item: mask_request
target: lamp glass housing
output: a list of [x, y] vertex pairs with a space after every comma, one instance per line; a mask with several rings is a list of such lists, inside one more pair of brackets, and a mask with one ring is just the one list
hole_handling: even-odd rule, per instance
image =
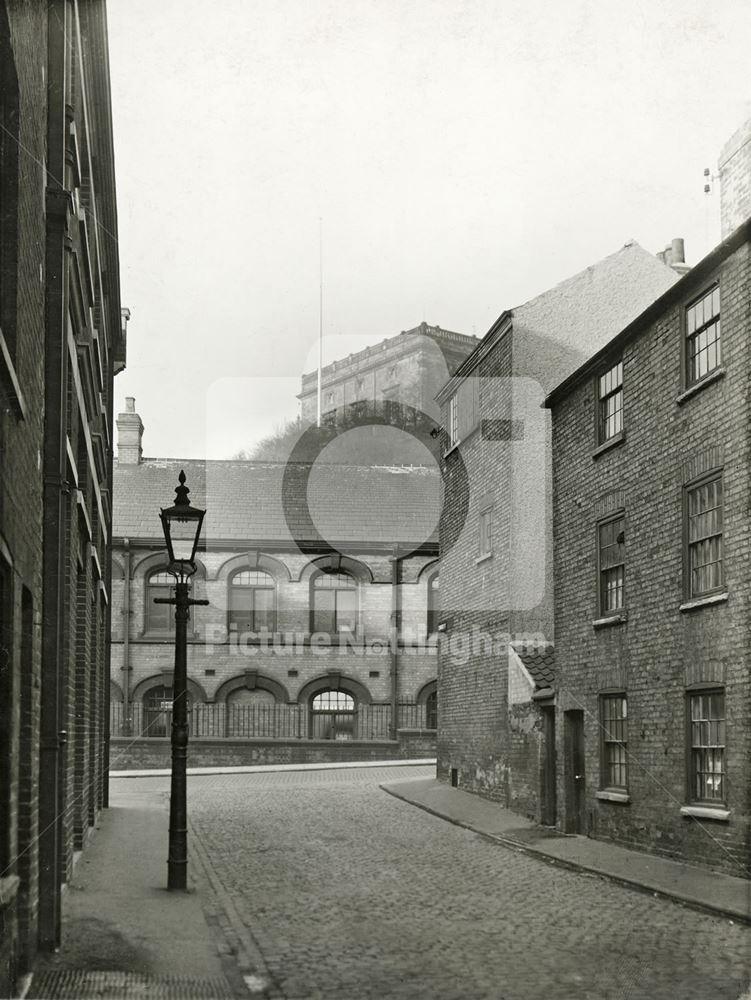
[[184, 579], [190, 576], [196, 571], [195, 556], [199, 541], [205, 510], [191, 506], [187, 496], [189, 491], [185, 484], [185, 474], [181, 471], [179, 479], [180, 484], [177, 488], [175, 504], [169, 508], [161, 510], [160, 516], [169, 558], [168, 571], [177, 577]]

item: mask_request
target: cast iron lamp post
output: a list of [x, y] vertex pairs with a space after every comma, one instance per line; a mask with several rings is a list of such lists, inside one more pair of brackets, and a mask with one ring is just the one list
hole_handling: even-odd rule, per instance
[[187, 693], [187, 626], [190, 605], [208, 605], [208, 600], [194, 600], [189, 597], [189, 579], [196, 572], [195, 557], [205, 511], [191, 506], [185, 481], [185, 473], [181, 470], [174, 505], [160, 512], [169, 559], [167, 570], [175, 579], [175, 598], [155, 598], [155, 603], [175, 604], [175, 655], [171, 741], [172, 758], [170, 804], [168, 865], [168, 890], [187, 890], [187, 789], [186, 774], [188, 731]]

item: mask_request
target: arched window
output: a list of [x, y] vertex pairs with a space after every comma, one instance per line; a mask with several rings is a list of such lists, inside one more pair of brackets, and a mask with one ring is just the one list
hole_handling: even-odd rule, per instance
[[431, 635], [437, 632], [439, 620], [439, 573], [435, 572], [428, 580], [427, 585], [428, 589], [427, 600], [427, 634]]
[[310, 701], [310, 739], [351, 740], [355, 738], [356, 704], [354, 697], [345, 691], [328, 689], [318, 692]]
[[428, 729], [437, 729], [438, 705], [437, 696], [438, 698], [437, 690], [435, 690], [427, 695], [425, 702], [425, 727]]
[[[170, 735], [172, 719], [173, 693], [173, 687], [164, 685], [151, 688], [143, 697], [143, 714], [142, 735], [149, 737], [164, 737]], [[187, 707], [189, 719], [192, 707], [192, 696], [187, 692]]]
[[150, 573], [147, 579], [146, 594], [145, 623], [146, 631], [156, 631], [165, 632], [174, 630], [175, 620], [175, 605], [155, 604], [155, 598], [174, 598], [174, 590], [175, 580], [173, 576], [162, 569], [157, 569]]
[[236, 629], [239, 633], [248, 632], [273, 631], [276, 626], [276, 597], [275, 580], [270, 574], [255, 570], [239, 570], [230, 579], [228, 601], [228, 629]]
[[276, 698], [272, 692], [259, 688], [252, 689], [240, 688], [228, 694], [226, 701], [227, 725], [227, 736], [256, 737], [273, 737], [277, 735], [276, 724], [278, 715]]
[[347, 573], [325, 571], [313, 577], [312, 588], [311, 631], [325, 633], [357, 633], [357, 582]]

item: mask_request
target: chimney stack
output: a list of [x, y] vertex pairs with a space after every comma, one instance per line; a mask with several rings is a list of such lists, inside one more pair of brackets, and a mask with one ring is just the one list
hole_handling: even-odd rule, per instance
[[118, 414], [116, 422], [118, 432], [117, 447], [117, 460], [119, 466], [135, 464], [140, 464], [142, 455], [142, 439], [144, 427], [140, 417], [135, 411], [135, 397], [126, 397], [126, 412]]
[[690, 266], [685, 263], [684, 238], [675, 238], [666, 246], [664, 250], [657, 252], [656, 256], [664, 263], [681, 275], [685, 274], [690, 270]]
[[723, 240], [751, 216], [751, 118], [749, 118], [728, 141], [721, 150], [718, 163], [720, 190], [721, 235]]

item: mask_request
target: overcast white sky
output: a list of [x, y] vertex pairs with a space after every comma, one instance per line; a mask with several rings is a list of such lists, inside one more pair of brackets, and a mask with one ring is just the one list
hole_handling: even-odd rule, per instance
[[715, 168], [720, 148], [751, 111], [748, 68], [751, 20], [748, 0], [429, 0], [112, 0], [108, 2], [119, 215], [122, 303], [131, 308], [127, 370], [116, 378], [116, 412], [133, 395], [145, 425], [144, 452], [148, 456], [226, 458], [261, 437], [286, 416], [296, 416], [300, 373], [315, 367], [319, 324], [319, 217], [323, 232], [325, 358], [330, 360], [422, 322], [482, 336], [502, 310], [525, 300], [634, 239], [653, 252], [680, 235], [693, 264], [719, 240], [719, 198], [703, 194], [703, 167]]

